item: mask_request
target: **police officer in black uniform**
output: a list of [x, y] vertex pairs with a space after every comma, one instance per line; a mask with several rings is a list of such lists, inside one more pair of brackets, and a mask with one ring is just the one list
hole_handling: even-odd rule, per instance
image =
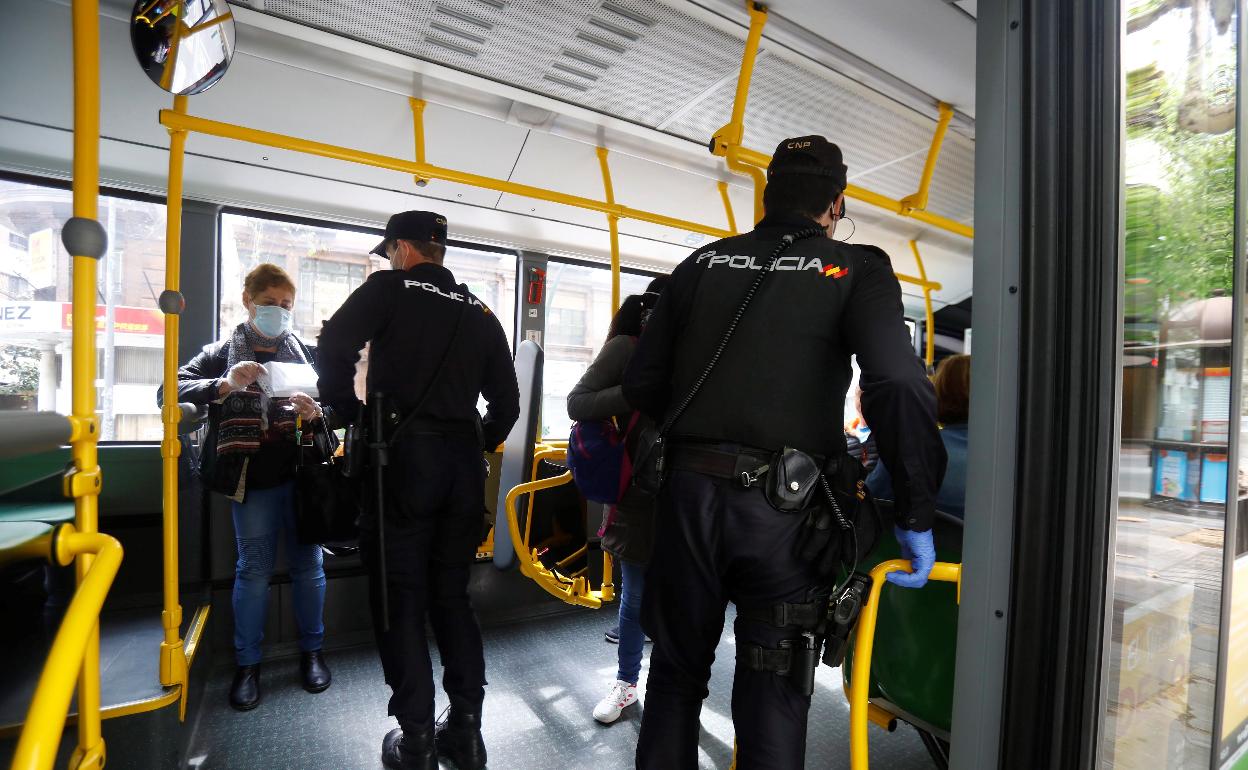
[[[639, 768], [696, 768], [700, 711], [729, 600], [737, 606], [737, 656], [732, 704], [740, 770], [803, 768], [810, 696], [799, 691], [786, 668], [818, 608], [811, 598], [823, 591], [825, 608], [828, 576], [797, 552], [807, 545], [810, 517], [777, 511], [764, 496], [767, 467], [788, 446], [824, 462], [847, 451], [841, 421], [854, 353], [862, 370], [863, 409], [894, 482], [899, 540], [914, 558], [915, 574], [898, 573], [899, 584], [922, 585], [934, 559], [930, 527], [946, 457], [937, 428], [934, 392], [904, 324], [899, 284], [883, 251], [830, 239], [843, 212], [846, 171], [839, 148], [818, 135], [783, 141], [772, 156], [764, 200], [766, 215], [752, 232], [719, 241], [695, 252], [676, 268], [631, 361], [622, 386], [627, 400], [661, 424], [684, 402], [688, 404], [667, 434], [656, 546], [643, 601], [643, 625], [654, 644], [636, 761]], [[752, 283], [774, 259], [710, 373], [707, 368]], [[705, 373], [705, 380], [691, 401], [686, 397]]]
[[[320, 396], [348, 416], [361, 412], [352, 384], [359, 350], [369, 341], [368, 399], [383, 406], [389, 450], [384, 483], [385, 560], [379, 558], [376, 509], [361, 518], [361, 546], [369, 570], [374, 622], [386, 681], [393, 691], [388, 710], [400, 723], [383, 740], [382, 762], [389, 768], [437, 768], [439, 752], [462, 770], [485, 767], [486, 753], [480, 730], [485, 681], [482, 640], [467, 592], [469, 569], [482, 533], [485, 472], [482, 450], [500, 445], [519, 416], [519, 395], [510, 349], [499, 319], [443, 266], [447, 230], [446, 219], [431, 212], [411, 211], [393, 215], [386, 226], [385, 239], [373, 252], [389, 258], [393, 270], [372, 273], [324, 326], [319, 339]], [[443, 684], [451, 702], [449, 718], [437, 725], [435, 747], [433, 678], [425, 630], [426, 615], [433, 628], [444, 668]], [[381, 617], [380, 580], [388, 587], [388, 630]], [[483, 421], [476, 410], [480, 394], [489, 407]]]

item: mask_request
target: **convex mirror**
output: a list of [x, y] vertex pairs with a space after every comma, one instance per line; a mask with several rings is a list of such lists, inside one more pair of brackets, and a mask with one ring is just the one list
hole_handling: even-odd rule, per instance
[[153, 82], [165, 90], [178, 95], [193, 95], [203, 92], [219, 81], [230, 64], [235, 46], [235, 32], [233, 15], [226, 0], [138, 0], [134, 7], [131, 23], [132, 45], [139, 64]]

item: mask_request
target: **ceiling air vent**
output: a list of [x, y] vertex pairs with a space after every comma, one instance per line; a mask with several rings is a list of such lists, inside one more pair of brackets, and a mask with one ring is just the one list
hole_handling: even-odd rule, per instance
[[568, 58], [583, 64], [606, 71], [610, 65], [606, 62], [570, 49], [562, 49], [562, 55]]
[[588, 90], [588, 86], [575, 82], [557, 75], [545, 74], [544, 79], [551, 82], [579, 91], [583, 92]]
[[618, 54], [624, 54], [627, 50], [624, 46], [596, 35], [586, 32], [578, 32], [576, 37], [581, 40]]
[[474, 58], [478, 56], [478, 51], [461, 44], [443, 39], [432, 35], [425, 35], [424, 40], [428, 43], [456, 53], [469, 56]]
[[435, 4], [435, 10], [439, 13], [462, 22], [475, 26], [487, 31], [493, 30], [495, 26], [493, 22], [440, 4]]
[[633, 42], [639, 40], [641, 35], [628, 29], [613, 23], [595, 17], [591, 17], [587, 20], [590, 25], [602, 30], [609, 32]]
[[648, 27], [652, 27], [656, 24], [655, 20], [610, 0], [606, 0], [601, 3], [601, 8], [606, 11], [643, 26]]
[[478, 44], [484, 44], [486, 41], [486, 37], [450, 26], [437, 21], [432, 21], [429, 26], [434, 30]]
[[556, 69], [566, 73], [592, 81], [599, 80], [599, 75], [558, 62], [554, 62], [552, 66]]

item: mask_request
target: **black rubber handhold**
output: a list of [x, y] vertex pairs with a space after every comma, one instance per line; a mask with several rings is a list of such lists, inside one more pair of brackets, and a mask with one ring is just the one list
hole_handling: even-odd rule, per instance
[[185, 298], [179, 291], [169, 290], [165, 290], [160, 295], [158, 301], [158, 305], [161, 311], [167, 314], [175, 315], [179, 315], [185, 310]]
[[80, 217], [72, 217], [65, 224], [62, 230], [62, 241], [66, 249], [71, 255], [98, 259], [102, 258], [107, 251], [108, 245], [108, 238], [105, 229], [97, 220]]

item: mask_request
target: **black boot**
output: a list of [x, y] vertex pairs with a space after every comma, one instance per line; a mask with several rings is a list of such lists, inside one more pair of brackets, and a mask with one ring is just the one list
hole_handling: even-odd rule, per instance
[[259, 665], [238, 666], [229, 693], [229, 703], [235, 709], [241, 711], [249, 711], [259, 705], [261, 697], [260, 692], [260, 676]]
[[437, 724], [435, 734], [435, 740], [438, 754], [450, 760], [458, 770], [481, 770], [486, 767], [487, 755], [481, 732], [481, 712], [479, 707], [475, 709], [462, 708], [452, 704], [447, 718]]
[[438, 760], [434, 745], [433, 731], [427, 727], [420, 729], [406, 731], [402, 728], [395, 728], [388, 733], [383, 740], [381, 757], [383, 765], [391, 770], [438, 770]]
[[331, 673], [325, 662], [321, 651], [304, 652], [301, 655], [301, 663], [300, 667], [303, 687], [308, 693], [319, 693], [327, 689], [331, 683]]

